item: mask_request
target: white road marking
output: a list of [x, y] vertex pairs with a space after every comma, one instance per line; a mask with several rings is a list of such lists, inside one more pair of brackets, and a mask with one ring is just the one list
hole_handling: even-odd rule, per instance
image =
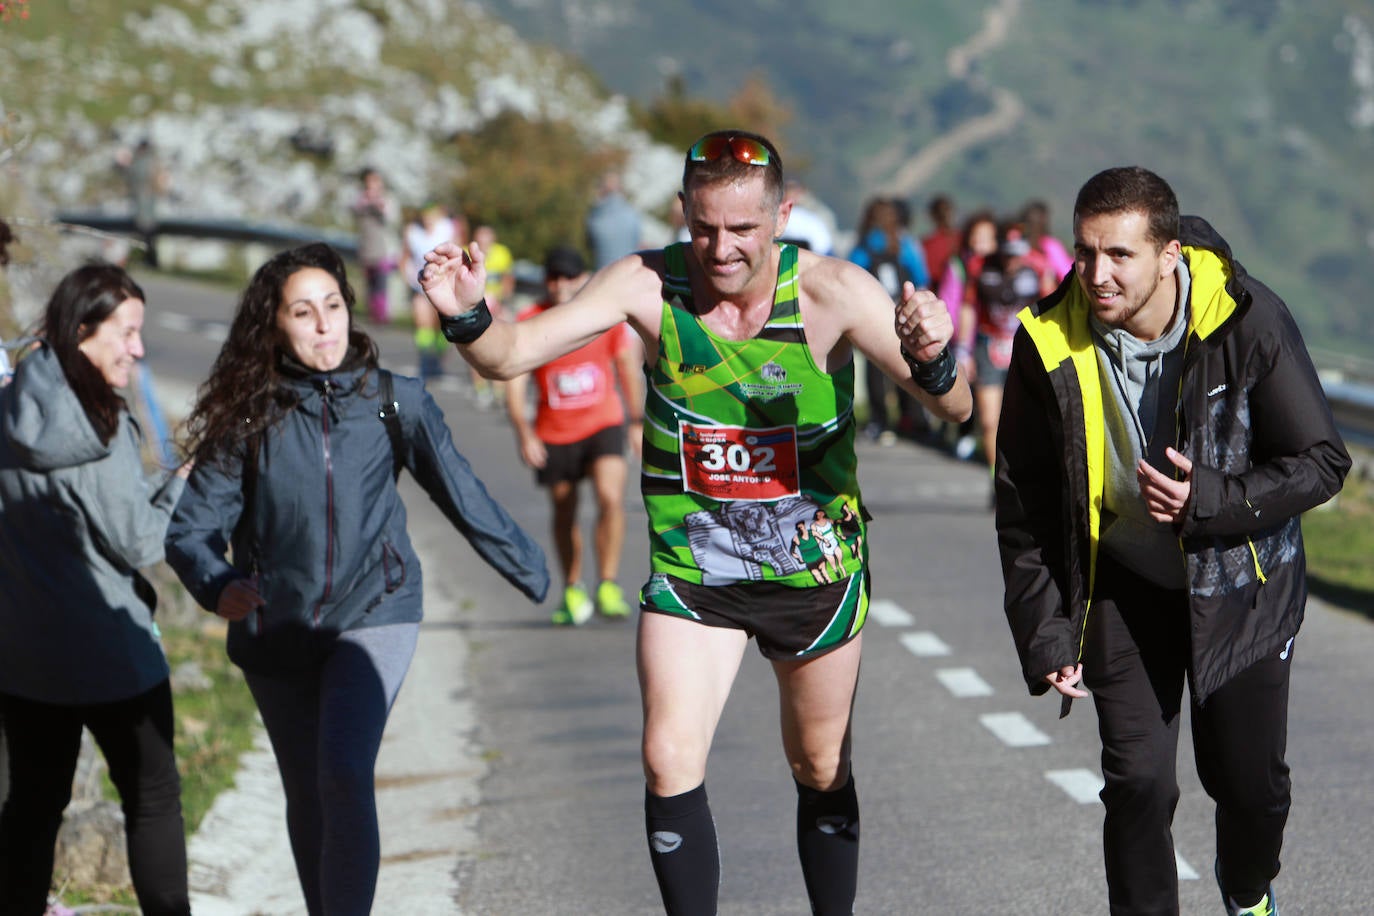
[[1008, 747], [1025, 747], [1049, 745], [1051, 741], [1050, 737], [1038, 729], [1021, 713], [993, 713], [980, 716], [980, 722]]
[[1044, 773], [1047, 779], [1062, 789], [1071, 799], [1080, 804], [1092, 804], [1101, 802], [1099, 794], [1104, 785], [1104, 781], [1099, 774], [1088, 769], [1051, 770]]
[[914, 625], [914, 619], [911, 614], [895, 603], [887, 600], [871, 601], [868, 611], [869, 616], [883, 626], [892, 627], [902, 627]]
[[158, 311], [154, 319], [159, 327], [179, 333], [196, 334], [215, 342], [222, 342], [227, 338], [231, 323], [222, 321], [206, 321], [179, 313]]
[[197, 326], [197, 322], [188, 316], [171, 312], [158, 311], [153, 314], [157, 325], [166, 329], [179, 332], [193, 332]]
[[935, 672], [937, 678], [953, 696], [960, 698], [966, 698], [986, 696], [992, 695], [994, 691], [990, 685], [982, 679], [974, 668], [949, 668], [939, 670]]
[[951, 654], [951, 648], [931, 632], [902, 633], [900, 640], [906, 648], [918, 657], [925, 657], [946, 656]]
[[[1050, 770], [1045, 773], [1047, 779], [1058, 786], [1076, 802], [1080, 804], [1093, 804], [1100, 803], [1099, 793], [1105, 783], [1098, 773], [1086, 769]], [[1199, 880], [1200, 874], [1175, 850], [1176, 867], [1179, 880]]]

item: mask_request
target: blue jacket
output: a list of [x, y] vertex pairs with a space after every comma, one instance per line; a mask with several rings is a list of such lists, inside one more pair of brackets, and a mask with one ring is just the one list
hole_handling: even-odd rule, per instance
[[[899, 237], [896, 261], [902, 273], [918, 288], [930, 288], [931, 279], [922, 248], [908, 233], [902, 233]], [[876, 272], [877, 267], [884, 259], [888, 243], [887, 235], [880, 229], [875, 229], [859, 241], [848, 257], [850, 261], [872, 272]], [[901, 299], [899, 289], [894, 298]]]
[[[229, 627], [228, 652], [234, 662], [247, 670], [274, 671], [308, 666], [318, 661], [338, 633], [360, 627], [419, 621], [423, 613], [420, 565], [406, 531], [406, 513], [393, 476], [393, 448], [381, 419], [376, 373], [344, 368], [333, 372], [286, 379], [284, 384], [299, 400], [282, 421], [267, 433], [258, 453], [256, 480], [245, 488], [241, 459], [227, 468], [196, 465], [167, 532], [167, 560], [201, 606], [213, 610], [225, 585], [256, 570], [265, 607]], [[491, 497], [454, 445], [441, 411], [417, 379], [395, 376], [404, 466], [483, 559], [533, 601], [543, 600], [550, 582], [542, 550]], [[245, 507], [245, 490], [252, 491], [252, 505]], [[233, 563], [225, 558], [232, 545]]]
[[138, 428], [127, 411], [122, 412], [117, 430], [107, 445], [99, 439], [51, 349], [44, 346], [20, 362], [14, 380], [0, 396], [0, 693], [56, 705], [80, 705], [120, 701], [143, 694], [168, 678], [168, 667], [152, 617], [154, 593], [137, 571], [162, 560], [164, 532], [184, 482], [174, 475], [159, 484], [144, 477]]

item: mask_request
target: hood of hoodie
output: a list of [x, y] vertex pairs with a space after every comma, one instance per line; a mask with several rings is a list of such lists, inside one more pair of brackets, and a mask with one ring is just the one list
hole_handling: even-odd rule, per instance
[[43, 344], [39, 349], [20, 362], [12, 382], [4, 391], [0, 404], [0, 431], [24, 468], [40, 473], [79, 465], [103, 458], [110, 453], [110, 447], [100, 440], [75, 393], [68, 383], [54, 351]]

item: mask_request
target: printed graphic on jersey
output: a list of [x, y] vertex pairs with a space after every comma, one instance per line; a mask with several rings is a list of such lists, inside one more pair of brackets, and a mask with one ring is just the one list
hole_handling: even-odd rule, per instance
[[776, 362], [770, 361], [761, 367], [758, 373], [759, 382], [741, 380], [738, 384], [739, 389], [746, 397], [762, 401], [768, 401], [788, 395], [796, 396], [802, 394], [804, 389], [801, 383], [787, 383], [787, 370]]
[[[766, 503], [738, 502], [724, 504], [718, 509], [693, 512], [684, 519], [688, 543], [697, 568], [710, 573], [704, 584], [752, 581], [776, 578], [807, 571], [806, 563], [793, 552], [793, 543], [799, 524], [814, 532], [830, 528], [831, 522], [824, 510], [806, 498], [794, 497]], [[833, 581], [845, 574], [843, 557], [835, 546], [833, 557], [838, 574]], [[828, 544], [817, 536], [817, 546], [824, 552]]]

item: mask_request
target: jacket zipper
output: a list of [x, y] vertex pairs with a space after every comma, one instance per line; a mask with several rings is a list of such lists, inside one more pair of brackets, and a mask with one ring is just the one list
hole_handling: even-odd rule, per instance
[[330, 419], [332, 382], [327, 378], [324, 382], [322, 402], [322, 440], [326, 490], [326, 539], [325, 578], [323, 594], [313, 610], [313, 623], [317, 628], [320, 622], [323, 603], [329, 600], [332, 590], [333, 545], [334, 529], [334, 494], [332, 468], [331, 434]]

